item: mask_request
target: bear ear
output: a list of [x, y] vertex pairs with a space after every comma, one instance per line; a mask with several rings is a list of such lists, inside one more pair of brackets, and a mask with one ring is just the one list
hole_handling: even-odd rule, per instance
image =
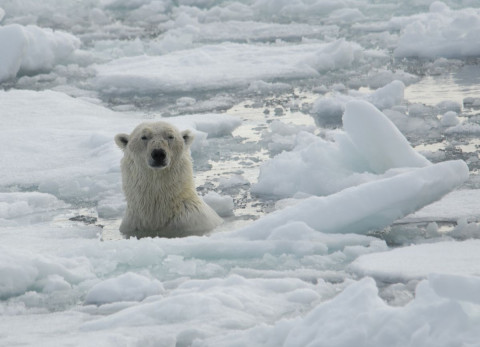
[[181, 134], [185, 144], [187, 147], [188, 148], [192, 143], [194, 139], [194, 135], [188, 130], [186, 130], [181, 133]]
[[120, 148], [123, 150], [125, 149], [128, 143], [129, 139], [129, 135], [125, 134], [117, 134], [115, 137], [115, 142], [119, 148]]

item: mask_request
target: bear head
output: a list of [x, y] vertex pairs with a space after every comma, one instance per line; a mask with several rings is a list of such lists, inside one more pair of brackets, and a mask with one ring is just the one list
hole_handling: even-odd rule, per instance
[[130, 135], [124, 134], [119, 134], [115, 136], [115, 142], [127, 155], [131, 155], [136, 165], [145, 166], [155, 170], [161, 170], [169, 167], [189, 149], [194, 137], [188, 129], [181, 132], [171, 124], [160, 121], [151, 123], [142, 123], [137, 126]]

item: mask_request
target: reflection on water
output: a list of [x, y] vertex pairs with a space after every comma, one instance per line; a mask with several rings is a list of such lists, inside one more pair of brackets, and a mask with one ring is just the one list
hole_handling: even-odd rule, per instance
[[480, 66], [476, 65], [465, 65], [457, 71], [442, 75], [427, 76], [418, 82], [409, 86], [405, 89], [405, 98], [411, 103], [422, 103], [433, 107], [442, 101], [448, 100], [457, 102], [463, 106], [463, 100], [468, 97], [480, 98]]

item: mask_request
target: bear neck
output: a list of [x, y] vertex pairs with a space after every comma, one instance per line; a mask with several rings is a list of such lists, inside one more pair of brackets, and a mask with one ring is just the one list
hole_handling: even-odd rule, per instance
[[144, 225], [147, 229], [169, 224], [183, 207], [185, 202], [198, 206], [201, 206], [201, 201], [196, 192], [194, 184], [192, 163], [189, 157], [183, 156], [172, 162], [170, 166], [162, 170], [155, 170], [145, 165], [141, 168], [134, 162], [133, 158], [126, 156], [122, 162], [123, 170], [123, 188], [128, 202], [127, 209], [132, 213], [139, 216], [145, 216], [141, 219], [151, 221], [152, 225]]

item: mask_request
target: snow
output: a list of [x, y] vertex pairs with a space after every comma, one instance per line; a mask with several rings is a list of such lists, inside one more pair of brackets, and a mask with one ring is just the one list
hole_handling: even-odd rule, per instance
[[[362, 0], [253, 0], [249, 1], [183, 0], [2, 1], [0, 16], [0, 345], [87, 346], [142, 346], [478, 346], [480, 203], [479, 161], [478, 155], [480, 72], [478, 65], [480, 9], [479, 0], [386, 2]], [[197, 193], [224, 218], [224, 223], [207, 235], [182, 238], [124, 239], [117, 230], [126, 206], [122, 190], [119, 164], [122, 154], [112, 141], [116, 133], [128, 133], [141, 122], [163, 120], [196, 134], [191, 150]]]

